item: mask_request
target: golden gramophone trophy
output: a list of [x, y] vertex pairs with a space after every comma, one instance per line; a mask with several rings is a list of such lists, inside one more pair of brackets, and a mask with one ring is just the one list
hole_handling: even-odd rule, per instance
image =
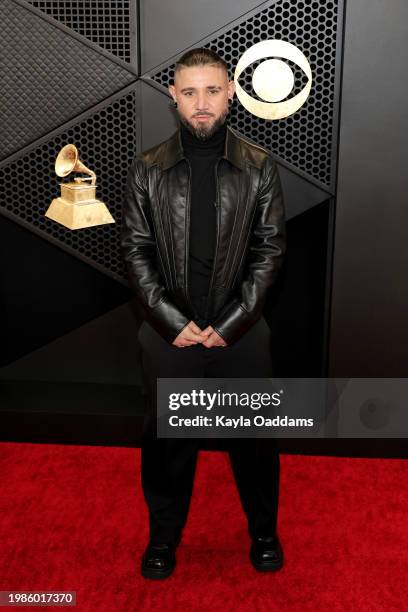
[[96, 198], [96, 175], [79, 160], [77, 147], [73, 144], [68, 144], [62, 148], [55, 161], [55, 171], [58, 176], [65, 177], [72, 172], [81, 172], [91, 176], [81, 178], [76, 176], [73, 182], [60, 183], [61, 196], [52, 200], [45, 216], [59, 223], [72, 230], [85, 228], [105, 224], [116, 223], [104, 203]]

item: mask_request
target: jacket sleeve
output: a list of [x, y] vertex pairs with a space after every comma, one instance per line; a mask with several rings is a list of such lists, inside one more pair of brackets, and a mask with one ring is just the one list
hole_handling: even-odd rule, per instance
[[277, 165], [272, 157], [268, 157], [263, 167], [261, 181], [258, 191], [253, 220], [244, 267], [244, 271], [241, 284], [235, 297], [226, 304], [212, 324], [212, 326], [229, 345], [236, 341], [261, 317], [268, 290], [274, 283], [282, 263], [286, 247], [286, 237], [284, 204], [280, 180]]
[[121, 241], [121, 250], [127, 269], [129, 282], [137, 297], [147, 320], [158, 333], [171, 344], [178, 335], [190, 321], [171, 301], [159, 270], [157, 262], [157, 250], [147, 185], [145, 163], [136, 156], [129, 169], [125, 189], [122, 212]]

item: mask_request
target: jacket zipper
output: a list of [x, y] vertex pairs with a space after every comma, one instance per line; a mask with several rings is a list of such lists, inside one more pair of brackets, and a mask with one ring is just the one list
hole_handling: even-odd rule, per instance
[[216, 267], [219, 244], [220, 224], [220, 207], [219, 190], [217, 170], [220, 159], [218, 159], [215, 165], [214, 171], [215, 173], [216, 195], [216, 199], [215, 203], [216, 209], [216, 243], [211, 277], [210, 284], [207, 296], [207, 301], [205, 317], [206, 321], [208, 318], [211, 298], [211, 294], [214, 280]]

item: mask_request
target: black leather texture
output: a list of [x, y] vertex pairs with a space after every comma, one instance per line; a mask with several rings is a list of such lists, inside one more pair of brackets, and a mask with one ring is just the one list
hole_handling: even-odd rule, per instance
[[[269, 151], [252, 143], [228, 125], [223, 156], [216, 163], [217, 209], [216, 244], [206, 318], [228, 345], [233, 344], [260, 318], [268, 291], [275, 281], [286, 250], [286, 237], [283, 195], [277, 165]], [[121, 235], [121, 251], [127, 267], [129, 280], [148, 321], [170, 344], [196, 315], [188, 293], [189, 282], [188, 275], [190, 198], [190, 166], [183, 154], [179, 127], [170, 138], [135, 157], [129, 169], [124, 196]]]

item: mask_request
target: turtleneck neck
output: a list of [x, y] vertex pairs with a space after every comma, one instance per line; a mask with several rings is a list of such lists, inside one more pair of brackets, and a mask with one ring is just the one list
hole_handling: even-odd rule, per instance
[[216, 132], [208, 139], [204, 141], [199, 139], [188, 130], [188, 129], [184, 124], [180, 122], [181, 140], [185, 154], [210, 155], [216, 152], [221, 154], [223, 152], [227, 128], [226, 123], [222, 124]]

